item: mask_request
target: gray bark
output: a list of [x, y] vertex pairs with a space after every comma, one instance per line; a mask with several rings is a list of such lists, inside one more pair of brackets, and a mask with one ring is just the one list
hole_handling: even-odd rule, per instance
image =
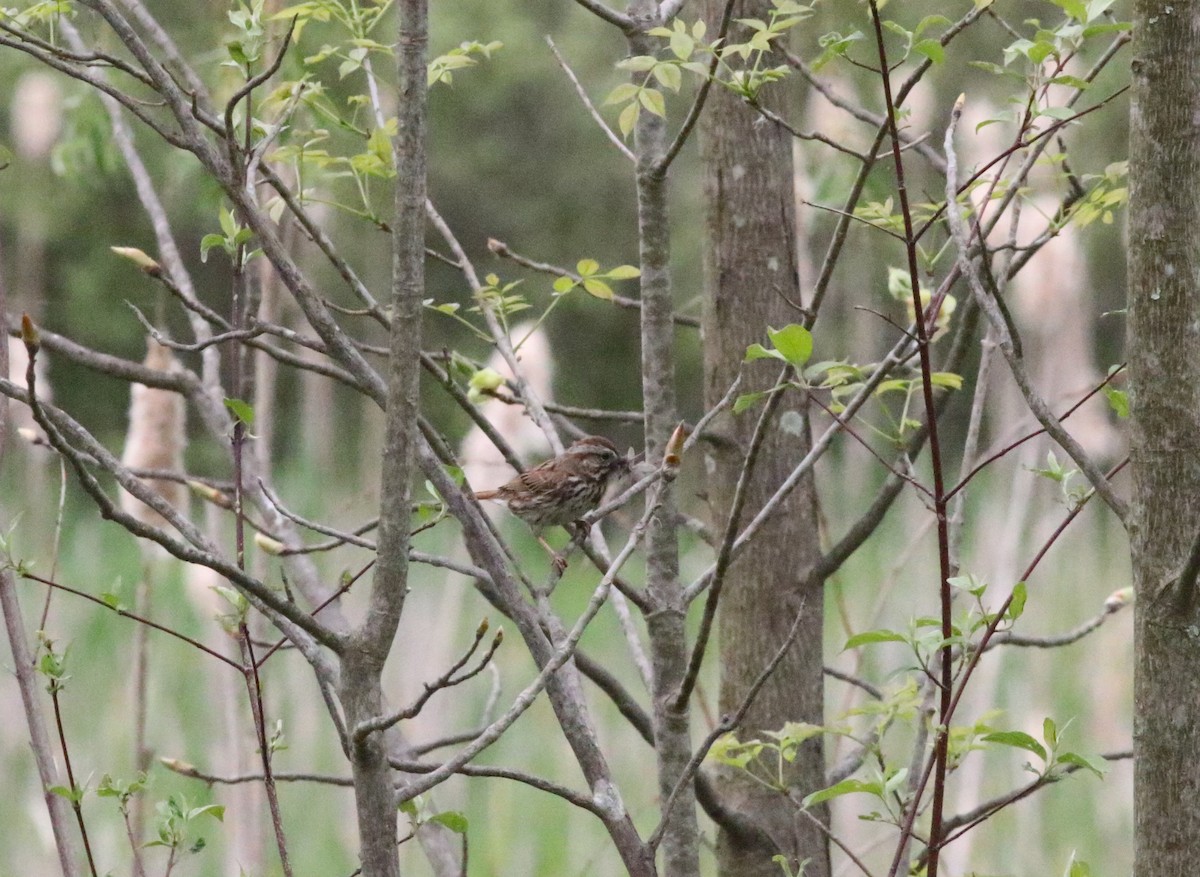
[[407, 593], [411, 481], [413, 477], [418, 409], [422, 296], [424, 292], [425, 194], [426, 190], [426, 62], [428, 29], [426, 0], [405, 0], [401, 3], [397, 55], [400, 97], [398, 134], [394, 146], [397, 170], [393, 240], [393, 290], [384, 446], [381, 463], [381, 504], [377, 559], [368, 612], [362, 625], [350, 637], [341, 667], [341, 699], [352, 741], [350, 754], [355, 790], [363, 877], [396, 877], [399, 873], [393, 779], [383, 734], [374, 732], [360, 739], [352, 730], [361, 723], [384, 714], [380, 677], [396, 633]]
[[[710, 406], [724, 393], [740, 369], [747, 345], [764, 341], [767, 327], [801, 321], [801, 315], [784, 300], [801, 301], [795, 265], [795, 216], [790, 135], [765, 120], [723, 88], [715, 88], [701, 126], [707, 200], [706, 294], [704, 318], [705, 402]], [[801, 605], [805, 615], [797, 641], [757, 697], [737, 734], [742, 740], [781, 728], [787, 721], [823, 722], [822, 639], [822, 589], [804, 590], [807, 573], [819, 557], [816, 496], [812, 479], [806, 477], [756, 539], [755, 547], [733, 563], [728, 574], [718, 614], [721, 664], [720, 712], [735, 711], [753, 682], [783, 643]], [[808, 858], [807, 877], [825, 877], [831, 872], [826, 837], [784, 801], [734, 770], [719, 774], [718, 792], [726, 803], [761, 829], [758, 843], [721, 831], [718, 841], [718, 865], [722, 875], [777, 877], [781, 870], [771, 857], [782, 851], [795, 863]], [[810, 438], [801, 395], [791, 392], [784, 400], [762, 446], [748, 489], [743, 521], [748, 521], [810, 449]], [[710, 445], [708, 490], [716, 527], [723, 529], [757, 416], [755, 410], [723, 417], [718, 426], [721, 442]], [[802, 795], [824, 786], [824, 752], [819, 736], [803, 745], [786, 779]], [[759, 362], [748, 367], [743, 393], [768, 388], [778, 375], [778, 363]], [[735, 5], [733, 17], [766, 17], [770, 3], [746, 0]], [[710, 0], [705, 6], [710, 31], [715, 32], [725, 2]], [[771, 837], [774, 849], [761, 845], [763, 835]], [[813, 814], [827, 822], [824, 810]]]
[[[646, 460], [660, 462], [678, 419], [675, 388], [674, 307], [670, 274], [670, 231], [668, 218], [666, 173], [660, 165], [667, 148], [665, 119], [643, 110], [635, 130], [635, 142], [641, 284], [641, 358]], [[679, 573], [676, 509], [670, 487], [664, 488], [659, 512], [651, 519], [647, 533], [647, 598], [651, 606], [646, 614], [652, 671], [653, 714], [660, 800], [667, 801], [692, 756], [688, 704], [675, 704], [675, 697], [687, 667], [686, 605]], [[661, 844], [663, 874], [667, 877], [688, 877], [699, 874], [699, 834], [694, 787], [689, 783], [676, 798]], [[629, 37], [631, 54], [655, 54], [659, 40], [638, 34]], [[655, 3], [631, 2], [630, 13], [658, 23]]]
[[1200, 177], [1200, 6], [1140, 0], [1134, 4], [1133, 96], [1131, 105], [1128, 348], [1130, 366], [1132, 494], [1130, 529], [1134, 579], [1137, 595], [1135, 623], [1135, 853], [1134, 874], [1142, 876], [1192, 873], [1200, 856], [1200, 812], [1195, 805], [1200, 789], [1200, 642], [1194, 634], [1200, 619], [1194, 570], [1199, 525], [1196, 498], [1200, 493], [1200, 205], [1197, 188]]

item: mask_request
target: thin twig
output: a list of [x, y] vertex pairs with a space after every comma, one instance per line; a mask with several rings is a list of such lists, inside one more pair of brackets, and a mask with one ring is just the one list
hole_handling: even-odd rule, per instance
[[[459, 753], [419, 780], [410, 781], [397, 792], [397, 805], [401, 804], [438, 785], [498, 739], [534, 701], [554, 673], [571, 658], [585, 629], [603, 605], [617, 573], [631, 555], [641, 539], [650, 516], [657, 511], [658, 503], [648, 504], [647, 512], [631, 534], [626, 544], [593, 592], [591, 600], [569, 633], [557, 646], [536, 677], [515, 699], [509, 709]], [[606, 810], [605, 819], [611, 815]]]
[[455, 676], [468, 662], [477, 650], [488, 629], [488, 623], [485, 618], [477, 627], [473, 641], [465, 652], [445, 673], [432, 683], [425, 683], [422, 692], [413, 703], [387, 715], [364, 721], [354, 728], [351, 739], [356, 745], [361, 743], [369, 734], [387, 729], [400, 721], [412, 718], [419, 714], [431, 697], [439, 691], [453, 687], [471, 679], [489, 665], [503, 639], [503, 629], [499, 630], [494, 637], [490, 647], [477, 663], [476, 667], [460, 675]]
[[636, 163], [636, 158], [633, 153], [616, 134], [612, 131], [591, 101], [575, 73], [560, 52], [550, 35], [546, 35], [545, 39], [560, 66], [572, 84], [580, 99], [591, 116], [607, 137], [628, 160]]
[[1128, 514], [1127, 503], [1118, 496], [1104, 474], [1079, 443], [1066, 430], [1045, 401], [1033, 387], [1023, 360], [1016, 348], [1016, 340], [1011, 323], [1000, 309], [998, 291], [985, 282], [984, 273], [969, 255], [970, 242], [961, 206], [957, 203], [957, 158], [953, 141], [965, 98], [961, 95], [956, 104], [946, 133], [945, 148], [947, 161], [946, 194], [946, 217], [958, 251], [958, 263], [981, 309], [995, 328], [998, 336], [998, 343], [1028, 407], [1046, 431], [1073, 460], [1121, 522], [1125, 524]]

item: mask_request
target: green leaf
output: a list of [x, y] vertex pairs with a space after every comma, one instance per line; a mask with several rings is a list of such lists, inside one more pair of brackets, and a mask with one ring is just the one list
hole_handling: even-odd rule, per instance
[[641, 275], [640, 269], [636, 266], [625, 264], [616, 267], [607, 272], [607, 277], [614, 280], [624, 280], [636, 278]]
[[[670, 49], [676, 56], [679, 60], [688, 60], [695, 48], [695, 44], [693, 38], [684, 30], [681, 30], [672, 32], [669, 42]], [[664, 67], [669, 65], [664, 65], [660, 64], [656, 69], [656, 73]]]
[[626, 82], [615, 87], [604, 100], [603, 105], [609, 105], [627, 102], [635, 97], [639, 89], [638, 86], [632, 83]]
[[945, 56], [944, 48], [938, 40], [926, 38], [919, 41], [913, 45], [913, 51], [923, 55], [935, 64], [939, 64], [943, 63]]
[[756, 740], [748, 741], [744, 743], [739, 741], [734, 734], [728, 733], [718, 738], [709, 750], [707, 758], [716, 762], [742, 768], [754, 760], [763, 749], [763, 744]]
[[1027, 587], [1024, 581], [1015, 583], [1012, 594], [1012, 599], [1005, 614], [1007, 620], [1014, 622], [1023, 614], [1027, 598]]
[[1081, 0], [1050, 0], [1053, 4], [1061, 8], [1064, 12], [1072, 18], [1078, 21], [1083, 22], [1088, 20], [1088, 11], [1087, 4]]
[[913, 31], [914, 37], [918, 37], [928, 28], [934, 26], [942, 26], [949, 27], [952, 23], [946, 16], [937, 14], [927, 16], [920, 21]]
[[843, 651], [869, 644], [885, 642], [909, 642], [909, 637], [896, 631], [884, 629], [880, 629], [852, 635], [843, 646]]
[[657, 66], [654, 70], [654, 76], [663, 86], [677, 92], [680, 90], [682, 83], [682, 75], [679, 67], [673, 64], [668, 64], [664, 63]]
[[1120, 419], [1124, 419], [1129, 417], [1129, 408], [1128, 395], [1126, 391], [1118, 390], [1110, 386], [1106, 386], [1103, 391], [1107, 399], [1110, 406]]
[[1068, 107], [1062, 106], [1052, 106], [1041, 109], [1038, 113], [1039, 116], [1046, 117], [1061, 121], [1072, 119], [1077, 115], [1076, 111]]
[[456, 811], [443, 811], [431, 817], [427, 822], [441, 824], [453, 832], [460, 835], [465, 835], [468, 828], [468, 819], [462, 812]]
[[1067, 752], [1059, 754], [1055, 763], [1072, 765], [1089, 771], [1099, 778], [1103, 778], [1110, 766], [1104, 759], [1097, 756], [1087, 756], [1073, 752]]
[[953, 390], [960, 390], [963, 382], [963, 377], [957, 374], [948, 372], [935, 372], [930, 375], [930, 382], [935, 386]]
[[560, 276], [553, 282], [553, 290], [557, 293], [564, 294], [572, 290], [576, 284], [575, 280], [568, 276]]
[[601, 280], [593, 278], [587, 278], [582, 281], [583, 288], [592, 296], [602, 300], [610, 300], [614, 297], [614, 292], [606, 283]]
[[962, 576], [956, 576], [948, 579], [948, 583], [953, 587], [966, 591], [976, 597], [980, 596], [986, 591], [987, 587], [986, 582], [981, 581], [972, 574]]
[[1052, 751], [1057, 746], [1058, 736], [1058, 732], [1056, 724], [1052, 718], [1048, 716], [1043, 719], [1043, 739]]
[[596, 260], [590, 259], [582, 259], [577, 264], [577, 272], [582, 277], [586, 277], [595, 274], [599, 271], [599, 264]]
[[795, 324], [790, 324], [779, 330], [768, 328], [768, 336], [776, 349], [786, 361], [798, 368], [802, 368], [811, 356], [813, 348], [813, 340], [810, 332], [802, 326]]
[[876, 388], [874, 392], [874, 396], [881, 396], [887, 393], [900, 391], [905, 393], [912, 387], [912, 380], [896, 378], [881, 382]]
[[254, 411], [251, 405], [242, 400], [230, 398], [225, 398], [224, 403], [234, 416], [238, 420], [248, 428], [253, 427], [254, 417]]
[[1046, 757], [1046, 750], [1039, 742], [1025, 732], [1015, 731], [1002, 731], [990, 733], [980, 738], [986, 742], [992, 742], [1026, 750], [1037, 755], [1044, 761]]
[[208, 251], [214, 247], [224, 247], [226, 238], [219, 234], [211, 233], [203, 236], [200, 244], [201, 262], [206, 262]]
[[639, 94], [639, 100], [644, 107], [652, 113], [661, 117], [665, 117], [666, 113], [665, 100], [661, 92], [656, 89], [650, 88], [643, 88]]
[[223, 822], [225, 810], [225, 805], [209, 804], [191, 810], [186, 814], [189, 821], [204, 815], [209, 815]]
[[618, 118], [618, 122], [619, 128], [623, 136], [627, 138], [636, 125], [640, 112], [640, 104], [636, 102], [631, 102], [623, 109]]
[[766, 358], [784, 359], [783, 355], [777, 350], [769, 349], [758, 343], [754, 343], [748, 347], [744, 358], [744, 363]]
[[632, 56], [617, 63], [617, 67], [623, 69], [636, 72], [646, 72], [654, 68], [658, 62], [655, 57], [646, 55]]
[[734, 414], [739, 414], [751, 407], [761, 399], [769, 395], [769, 391], [763, 391], [739, 395], [735, 400], [732, 410]]
[[232, 212], [222, 206], [219, 211], [219, 224], [226, 237], [233, 237], [237, 230], [237, 225], [234, 219]]
[[494, 391], [503, 385], [505, 381], [504, 376], [492, 368], [485, 368], [479, 370], [473, 374], [469, 381], [470, 388], [477, 391]]
[[882, 786], [878, 783], [873, 783], [851, 778], [838, 783], [825, 789], [812, 793], [803, 799], [802, 806], [806, 809], [823, 802], [843, 795], [855, 793], [866, 793], [878, 796], [882, 793]]

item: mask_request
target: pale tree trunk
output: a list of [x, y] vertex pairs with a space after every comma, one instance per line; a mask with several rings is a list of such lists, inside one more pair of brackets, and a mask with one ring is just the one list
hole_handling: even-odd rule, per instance
[[[795, 266], [795, 216], [791, 136], [766, 121], [723, 88], [714, 88], [702, 124], [707, 199], [706, 302], [703, 320], [706, 406], [715, 404], [737, 376], [748, 344], [765, 341], [766, 329], [804, 320], [788, 302], [801, 301]], [[737, 732], [740, 740], [755, 737], [794, 721], [823, 723], [823, 589], [805, 589], [806, 577], [820, 553], [814, 484], [806, 477], [742, 558], [731, 566], [719, 606], [720, 713], [735, 711], [753, 682], [783, 644], [798, 612], [805, 614], [796, 641], [755, 700]], [[747, 843], [723, 829], [718, 840], [719, 873], [733, 877], [777, 877], [782, 872], [771, 856], [782, 852], [795, 862], [807, 859], [806, 877], [828, 877], [830, 864], [827, 843], [822, 832], [785, 800], [729, 769], [718, 777], [721, 797], [760, 829], [759, 842]], [[748, 522], [809, 449], [810, 438], [801, 395], [791, 392], [777, 411], [752, 472], [742, 523]], [[720, 441], [709, 445], [709, 495], [718, 531], [725, 527], [734, 490], [761, 409], [755, 408], [719, 422]], [[803, 745], [786, 780], [802, 795], [824, 786], [824, 751], [819, 736]], [[778, 362], [751, 364], [742, 392], [768, 388], [778, 376]], [[771, 5], [763, 0], [747, 0], [734, 5], [733, 17], [767, 17]], [[714, 33], [725, 4], [722, 0], [707, 0], [707, 21]], [[827, 822], [827, 812], [818, 807], [812, 815]]]
[[1131, 453], [1133, 484], [1130, 527], [1134, 578], [1137, 594], [1135, 629], [1135, 875], [1194, 874], [1200, 850], [1200, 720], [1200, 641], [1195, 632], [1200, 621], [1196, 574], [1200, 518], [1196, 497], [1200, 495], [1200, 201], [1200, 5], [1140, 0], [1135, 4], [1130, 156], [1129, 275], [1128, 345], [1131, 389]]

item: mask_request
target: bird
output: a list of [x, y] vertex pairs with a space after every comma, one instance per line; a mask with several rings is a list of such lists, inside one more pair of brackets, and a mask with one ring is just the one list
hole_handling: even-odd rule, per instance
[[587, 436], [574, 442], [559, 455], [543, 462], [494, 489], [474, 492], [475, 499], [501, 502], [513, 514], [531, 526], [539, 542], [551, 554], [560, 570], [565, 567], [565, 562], [542, 538], [541, 531], [550, 526], [565, 526], [577, 521], [599, 505], [613, 476], [630, 472], [631, 460], [619, 453], [611, 440], [600, 436]]

